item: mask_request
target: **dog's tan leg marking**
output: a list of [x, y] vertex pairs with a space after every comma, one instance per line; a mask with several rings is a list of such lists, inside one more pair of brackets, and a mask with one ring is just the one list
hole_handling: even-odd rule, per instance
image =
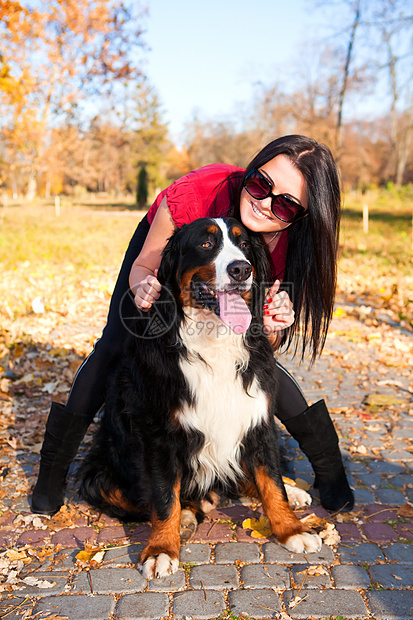
[[174, 497], [169, 515], [166, 520], [161, 521], [154, 510], [151, 519], [152, 527], [147, 544], [139, 556], [139, 565], [145, 578], [150, 579], [156, 577], [162, 577], [176, 572], [179, 565], [179, 558], [180, 538], [179, 534], [181, 514], [180, 496], [180, 484], [178, 480], [174, 487]]
[[122, 509], [128, 512], [134, 513], [132, 512], [138, 513], [139, 511], [131, 502], [124, 497], [120, 489], [113, 489], [106, 495], [102, 490], [101, 494], [104, 500], [109, 504]]
[[272, 531], [277, 536], [278, 542], [289, 550], [296, 553], [313, 552], [319, 551], [321, 547], [321, 540], [318, 535], [309, 533], [305, 531], [305, 527], [293, 512], [284, 498], [283, 494], [274, 481], [272, 480], [263, 467], [259, 467], [255, 474], [255, 483], [266, 514], [270, 522]]

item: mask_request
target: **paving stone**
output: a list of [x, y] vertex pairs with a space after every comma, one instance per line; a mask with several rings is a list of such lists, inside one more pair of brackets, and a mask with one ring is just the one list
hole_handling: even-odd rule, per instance
[[404, 539], [408, 540], [413, 541], [413, 524], [411, 523], [398, 523], [395, 527], [397, 534], [400, 539]]
[[146, 543], [148, 539], [151, 529], [151, 525], [147, 524], [143, 525], [139, 525], [131, 531], [129, 533], [129, 539], [131, 543]]
[[37, 530], [29, 530], [22, 533], [19, 537], [16, 543], [16, 546], [23, 546], [28, 544], [35, 547], [43, 546], [48, 540], [50, 536], [50, 531], [46, 529], [46, 530], [39, 529]]
[[369, 488], [377, 488], [381, 487], [383, 478], [381, 473], [369, 473], [367, 474], [356, 474], [358, 480], [360, 484], [368, 487]]
[[67, 617], [67, 620], [100, 620], [108, 618], [113, 612], [115, 607], [115, 601], [112, 595], [97, 595], [92, 597], [85, 595], [61, 596], [48, 597], [37, 603], [32, 614], [40, 613], [40, 617], [47, 617], [46, 614]]
[[369, 504], [375, 501], [375, 497], [373, 492], [367, 489], [359, 488], [356, 487], [353, 491], [354, 492], [355, 504], [357, 506], [366, 505], [364, 504]]
[[277, 565], [268, 565], [256, 564], [244, 566], [241, 571], [241, 579], [243, 582], [244, 588], [272, 588], [284, 589], [290, 587], [290, 575], [288, 570], [285, 566]]
[[377, 583], [381, 586], [395, 588], [404, 588], [413, 586], [413, 567], [408, 565], [396, 564], [390, 565], [374, 565], [370, 567], [370, 573], [372, 581]]
[[81, 548], [71, 548], [69, 549], [64, 549], [56, 553], [52, 556], [46, 558], [43, 564], [46, 569], [51, 570], [56, 570], [60, 571], [65, 570], [69, 570], [73, 569], [76, 563], [76, 556], [81, 550]]
[[391, 448], [393, 449], [384, 450], [383, 449], [381, 453], [384, 459], [388, 461], [394, 461], [407, 462], [413, 460], [413, 453], [406, 450], [401, 449], [397, 449]]
[[197, 530], [190, 541], [195, 542], [228, 542], [234, 539], [234, 533], [229, 524], [227, 523], [212, 523], [205, 521], [199, 525]]
[[201, 620], [212, 618], [216, 618], [226, 609], [225, 601], [222, 593], [211, 590], [208, 590], [206, 595], [204, 591], [194, 590], [180, 593], [174, 596], [172, 604], [172, 612], [176, 618], [181, 619], [188, 617], [192, 617]]
[[265, 590], [240, 590], [229, 593], [229, 600], [230, 610], [235, 616], [244, 614], [248, 617], [256, 619], [276, 617], [281, 610], [281, 606], [279, 598], [277, 594], [271, 591]]
[[299, 460], [295, 460], [287, 462], [287, 470], [289, 473], [300, 474], [309, 473], [313, 473], [313, 469], [309, 461], [303, 458]]
[[[387, 481], [391, 484], [398, 487], [404, 487], [409, 484], [413, 484], [413, 476], [410, 474], [397, 474], [397, 475], [389, 477], [387, 477]], [[409, 431], [411, 432], [413, 437], [413, 431]]]
[[238, 573], [235, 566], [216, 565], [201, 565], [193, 567], [190, 572], [189, 581], [190, 586], [196, 589], [204, 588], [224, 590], [237, 588], [239, 584]]
[[383, 551], [386, 558], [387, 559], [392, 562], [399, 562], [405, 564], [413, 564], [413, 546], [409, 544], [403, 543], [394, 543], [387, 546], [388, 547], [383, 547]]
[[362, 544], [346, 545], [339, 545], [337, 550], [341, 561], [344, 564], [361, 564], [365, 563], [369, 564], [373, 564], [384, 559], [384, 555], [378, 546], [372, 543], [360, 543]]
[[69, 574], [66, 572], [45, 571], [41, 570], [30, 574], [28, 576], [39, 580], [46, 581], [53, 584], [52, 587], [42, 588], [30, 585], [26, 585], [22, 582], [19, 583], [19, 587], [24, 586], [23, 588], [18, 590], [19, 596], [43, 596], [41, 597], [52, 596], [64, 592], [65, 587], [68, 582]]
[[[308, 572], [311, 566], [302, 564], [304, 565], [296, 565], [291, 568], [291, 571], [293, 579], [297, 588], [309, 589], [327, 587], [331, 586], [331, 580], [329, 574], [326, 574], [313, 575]], [[323, 566], [321, 566], [322, 572], [326, 571], [328, 573], [328, 570]]]
[[341, 543], [354, 542], [361, 542], [362, 538], [360, 531], [356, 524], [352, 523], [336, 523], [336, 528], [341, 538]]
[[396, 429], [392, 434], [394, 438], [401, 439], [406, 439], [411, 441], [412, 435], [412, 429], [410, 428], [402, 428], [400, 429]]
[[146, 587], [146, 580], [137, 569], [131, 568], [97, 568], [89, 571], [83, 571], [79, 574], [74, 576], [71, 586], [71, 592], [75, 593], [90, 594], [113, 594], [127, 592], [140, 592]]
[[370, 608], [373, 614], [374, 620], [411, 620], [413, 617], [413, 591], [398, 591], [384, 590], [380, 591], [367, 592]]
[[332, 567], [332, 574], [336, 587], [340, 589], [347, 589], [366, 588], [371, 585], [370, 577], [365, 569], [360, 566], [354, 565], [337, 565]]
[[97, 542], [98, 544], [113, 543], [121, 543], [126, 541], [129, 537], [129, 531], [123, 526], [116, 526], [112, 527], [106, 527], [101, 530], [98, 535]]
[[284, 594], [284, 599], [289, 615], [293, 618], [308, 620], [309, 617], [320, 618], [324, 618], [332, 616], [340, 616], [352, 618], [357, 618], [368, 614], [366, 606], [361, 595], [354, 591], [334, 589], [332, 590], [311, 590], [306, 593], [308, 596], [292, 609], [289, 605], [290, 601], [298, 594], [298, 590], [286, 591]]
[[346, 463], [346, 470], [359, 476], [359, 474], [369, 474], [369, 470], [367, 466], [364, 462], [348, 460]]
[[406, 501], [406, 499], [402, 492], [396, 489], [386, 488], [380, 488], [375, 491], [376, 498], [381, 502], [389, 504], [398, 505], [398, 506], [403, 505]]
[[371, 504], [363, 507], [363, 513], [367, 523], [382, 523], [388, 521], [392, 521], [397, 520], [397, 513], [398, 509], [394, 507], [389, 505], [377, 504]]
[[405, 473], [405, 468], [401, 465], [396, 463], [390, 462], [387, 460], [377, 461], [373, 460], [368, 462], [369, 471], [376, 472], [381, 472], [389, 474], [394, 474]]
[[5, 527], [10, 526], [12, 525], [14, 520], [16, 519], [17, 515], [17, 514], [8, 510], [1, 515], [0, 516], [0, 527]]
[[389, 524], [385, 523], [366, 523], [361, 526], [362, 531], [366, 537], [368, 539], [374, 542], [392, 542], [398, 540], [398, 535], [395, 531]]
[[75, 528], [65, 528], [52, 535], [51, 542], [53, 544], [60, 544], [64, 547], [79, 547], [86, 542], [93, 544], [96, 539], [96, 531], [91, 527], [77, 527]]
[[[252, 518], [257, 516], [257, 511], [251, 509], [251, 507], [247, 505], [243, 505], [242, 503], [236, 503], [232, 505], [217, 508], [208, 513], [208, 517], [212, 519], [225, 519], [230, 520], [234, 522], [240, 522], [247, 518]], [[262, 512], [261, 508], [258, 512]]]
[[10, 598], [6, 599], [0, 600], [0, 618], [7, 618], [7, 620], [22, 620], [22, 616], [23, 612], [30, 610], [33, 605], [32, 601], [28, 600], [25, 600], [25, 598]]
[[171, 575], [166, 576], [162, 578], [158, 578], [150, 580], [148, 584], [148, 589], [153, 591], [157, 591], [170, 592], [178, 591], [184, 588], [186, 584], [185, 573], [183, 570], [178, 570], [177, 572]]
[[168, 617], [169, 605], [168, 595], [163, 593], [158, 593], [150, 592], [152, 593], [129, 594], [122, 596], [119, 600], [116, 606], [116, 618], [119, 620], [159, 620], [164, 617]]
[[257, 544], [253, 543], [230, 543], [228, 544], [217, 544], [215, 551], [215, 559], [216, 563], [234, 563], [238, 561], [244, 562], [256, 563], [260, 563], [260, 550]]
[[4, 549], [10, 546], [11, 546], [13, 539], [15, 538], [14, 531], [10, 530], [4, 530], [0, 531], [0, 549]]
[[331, 564], [334, 560], [334, 553], [330, 546], [323, 544], [320, 551], [317, 553], [309, 553], [305, 554], [305, 560], [310, 564]]
[[270, 543], [263, 544], [263, 551], [265, 560], [267, 563], [288, 564], [293, 564], [302, 563], [307, 558], [302, 554], [296, 554], [289, 551], [280, 545], [276, 543]]
[[209, 546], [204, 544], [186, 544], [181, 546], [180, 553], [180, 560], [183, 564], [187, 563], [196, 564], [200, 564], [209, 563], [211, 554], [211, 550]]
[[138, 561], [138, 556], [143, 547], [143, 544], [134, 544], [123, 547], [111, 549], [107, 549], [101, 566], [108, 567], [122, 566], [130, 564], [136, 565]]

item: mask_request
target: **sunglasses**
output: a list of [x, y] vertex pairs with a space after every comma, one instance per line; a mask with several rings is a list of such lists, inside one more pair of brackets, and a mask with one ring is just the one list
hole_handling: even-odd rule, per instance
[[272, 193], [272, 184], [258, 169], [253, 169], [246, 177], [244, 181], [243, 186], [252, 197], [261, 201], [271, 196], [271, 210], [274, 216], [284, 222], [292, 223], [305, 217], [308, 213], [300, 204], [285, 194], [280, 194], [276, 195]]

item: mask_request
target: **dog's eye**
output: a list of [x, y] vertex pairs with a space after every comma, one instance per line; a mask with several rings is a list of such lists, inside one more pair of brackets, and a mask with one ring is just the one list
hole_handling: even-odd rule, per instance
[[242, 249], [245, 249], [249, 247], [249, 246], [248, 242], [244, 241], [245, 242], [241, 242], [239, 247]]
[[206, 241], [201, 244], [202, 249], [203, 248], [206, 249], [210, 249], [214, 247], [214, 244], [210, 241]]

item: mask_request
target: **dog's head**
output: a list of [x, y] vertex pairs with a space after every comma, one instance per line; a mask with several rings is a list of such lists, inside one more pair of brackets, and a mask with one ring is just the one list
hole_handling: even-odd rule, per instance
[[165, 249], [158, 274], [158, 278], [162, 285], [169, 289], [182, 308], [197, 308], [213, 312], [236, 333], [244, 333], [251, 322], [251, 314], [256, 317], [257, 309], [255, 301], [259, 295], [259, 283], [265, 281], [266, 258], [262, 243], [236, 220], [232, 218], [201, 218], [177, 230], [170, 239]]

